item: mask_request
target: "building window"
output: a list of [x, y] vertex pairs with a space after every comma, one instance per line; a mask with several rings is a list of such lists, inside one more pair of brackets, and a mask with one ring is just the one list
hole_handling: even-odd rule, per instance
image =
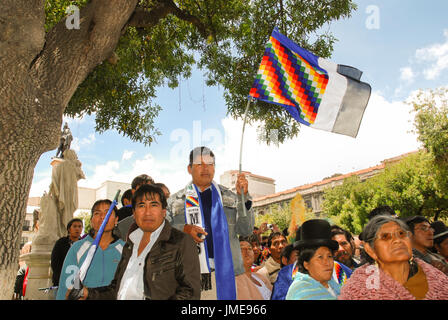
[[31, 224], [29, 220], [25, 220], [24, 223], [23, 228], [22, 226], [22, 231], [30, 231], [31, 227]]
[[312, 204], [311, 200], [305, 200], [305, 204], [308, 209], [314, 209], [312, 208]]

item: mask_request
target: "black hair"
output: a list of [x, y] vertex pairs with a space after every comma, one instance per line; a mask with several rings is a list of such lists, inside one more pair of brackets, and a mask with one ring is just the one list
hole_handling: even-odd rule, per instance
[[372, 210], [368, 215], [368, 219], [370, 220], [374, 217], [380, 215], [385, 215], [396, 216], [396, 214], [394, 210], [389, 206], [385, 205], [381, 206], [379, 206]]
[[135, 210], [137, 201], [144, 197], [146, 194], [153, 195], [158, 194], [159, 196], [160, 201], [162, 205], [162, 209], [166, 209], [167, 205], [167, 200], [163, 191], [162, 188], [151, 184], [145, 184], [138, 188], [134, 193], [132, 200], [132, 206], [133, 210]]
[[67, 225], [67, 230], [68, 232], [70, 228], [74, 222], [80, 222], [83, 226], [83, 222], [82, 219], [76, 218], [74, 218], [70, 220]]
[[332, 238], [337, 235], [344, 235], [347, 241], [352, 245], [352, 242], [354, 242], [354, 239], [351, 233], [348, 231], [338, 226], [333, 226], [331, 229], [331, 235], [330, 237]]
[[289, 261], [290, 258], [293, 251], [296, 250], [297, 250], [294, 246], [293, 244], [288, 244], [290, 245], [285, 246], [282, 251], [281, 254], [280, 258], [281, 262], [281, 267], [282, 267], [286, 266], [284, 265], [281, 258], [284, 257]]
[[320, 247], [321, 246], [315, 246], [311, 247], [307, 247], [300, 250], [299, 252], [297, 264], [298, 268], [298, 271], [305, 274], [309, 274], [308, 270], [304, 267], [304, 262], [309, 262], [316, 252]]
[[[99, 199], [101, 200], [97, 200], [93, 205], [91, 209], [91, 218], [93, 215], [94, 209], [99, 205], [103, 203], [110, 205], [112, 204], [112, 201], [108, 199]], [[114, 206], [113, 211], [116, 216], [117, 216], [117, 208], [118, 207]]]
[[427, 218], [426, 218], [422, 216], [413, 216], [405, 219], [405, 222], [409, 228], [412, 233], [413, 235], [415, 230], [415, 225], [420, 223], [425, 222], [430, 223]]
[[[110, 205], [112, 204], [112, 201], [108, 199], [99, 199], [101, 200], [97, 200], [93, 205], [91, 209], [91, 220], [93, 216], [93, 213], [96, 207], [103, 203]], [[89, 231], [89, 235], [93, 238], [95, 234], [95, 231], [92, 226], [91, 229]], [[117, 212], [118, 210], [116, 206], [114, 206], [113, 211], [113, 212], [117, 218]], [[116, 238], [113, 234], [114, 240], [115, 242]], [[95, 230], [98, 231], [100, 230]]]
[[247, 237], [247, 241], [252, 244], [252, 242], [256, 242], [257, 245], [260, 246], [260, 241], [258, 236], [254, 234], [251, 234], [251, 235]]
[[140, 175], [134, 178], [131, 184], [131, 188], [134, 190], [137, 190], [135, 189], [143, 184], [154, 184], [154, 181], [149, 175], [143, 174]]
[[189, 166], [191, 167], [193, 164], [194, 158], [195, 160], [197, 156], [203, 156], [208, 155], [213, 158], [213, 161], [215, 161], [215, 156], [213, 152], [207, 147], [203, 146], [199, 147], [197, 147], [192, 150], [191, 151], [189, 155]]
[[169, 191], [167, 192], [170, 193], [170, 191], [168, 187], [163, 183], [159, 182], [160, 183], [155, 183], [152, 185], [157, 186], [161, 188], [162, 188], [162, 191], [164, 187], [165, 188]]
[[286, 237], [280, 232], [272, 232], [269, 236], [267, 244], [270, 249], [272, 242], [273, 238], [280, 236], [286, 239]]
[[123, 206], [125, 205], [124, 202], [125, 199], [129, 199], [127, 200], [132, 201], [132, 189], [127, 189], [129, 190], [126, 190], [123, 194], [121, 198], [121, 202]]

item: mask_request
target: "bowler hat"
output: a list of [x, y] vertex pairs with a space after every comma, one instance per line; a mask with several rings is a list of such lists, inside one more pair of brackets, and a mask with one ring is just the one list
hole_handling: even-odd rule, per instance
[[432, 223], [431, 222], [431, 226], [434, 230], [434, 235], [433, 237], [435, 242], [440, 242], [436, 240], [439, 240], [448, 236], [448, 227], [441, 221], [436, 221]]
[[310, 247], [318, 247], [323, 246], [327, 247], [332, 250], [337, 250], [339, 246], [337, 241], [331, 240], [331, 229], [330, 225], [326, 220], [320, 219], [313, 219], [304, 222], [301, 227], [301, 235], [300, 240], [295, 243], [295, 245], [299, 250]]

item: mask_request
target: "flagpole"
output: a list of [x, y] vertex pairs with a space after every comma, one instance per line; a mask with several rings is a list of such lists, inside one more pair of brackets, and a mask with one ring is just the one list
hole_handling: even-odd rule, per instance
[[[249, 98], [247, 103], [245, 111], [244, 116], [242, 131], [240, 149], [239, 169], [239, 174], [241, 174], [242, 170], [242, 156], [243, 144], [243, 140], [245, 128], [247, 117], [248, 110], [251, 102], [253, 98]], [[243, 211], [242, 217], [243, 217], [247, 216], [245, 202], [244, 189], [245, 188], [241, 187], [241, 195]]]
[[[101, 239], [103, 232], [108, 221], [114, 208], [117, 204], [119, 195], [121, 190], [118, 190], [114, 198], [104, 219], [99, 229], [93, 242], [90, 247], [86, 258], [80, 268], [78, 273], [79, 281], [82, 283], [84, 280], [88, 270], [90, 266], [97, 248]], [[76, 280], [75, 283], [76, 285]]]

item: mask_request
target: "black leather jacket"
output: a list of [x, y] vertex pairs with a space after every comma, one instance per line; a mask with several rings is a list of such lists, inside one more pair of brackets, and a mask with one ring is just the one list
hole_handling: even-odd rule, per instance
[[[153, 246], [145, 259], [144, 274], [144, 294], [146, 299], [159, 300], [173, 300], [200, 299], [201, 286], [200, 281], [200, 268], [196, 245], [192, 237], [174, 228], [165, 220], [165, 225], [157, 240]], [[128, 234], [126, 243], [122, 252], [122, 256], [117, 268], [114, 278], [109, 286], [96, 288], [88, 288], [88, 295], [87, 299], [117, 299], [117, 296], [121, 281], [132, 253], [134, 244], [129, 238], [129, 234], [138, 228], [135, 222], [131, 227]]]

